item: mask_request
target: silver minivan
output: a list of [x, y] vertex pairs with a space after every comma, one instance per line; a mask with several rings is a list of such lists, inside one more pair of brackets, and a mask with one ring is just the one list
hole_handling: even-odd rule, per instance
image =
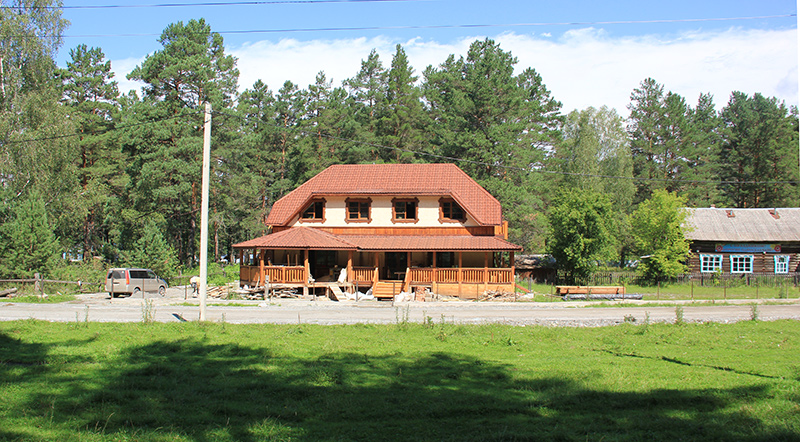
[[115, 268], [108, 271], [106, 281], [105, 288], [112, 298], [124, 294], [134, 296], [140, 295], [144, 292], [156, 292], [161, 296], [165, 295], [168, 284], [165, 280], [159, 277], [151, 270], [147, 269], [125, 268]]

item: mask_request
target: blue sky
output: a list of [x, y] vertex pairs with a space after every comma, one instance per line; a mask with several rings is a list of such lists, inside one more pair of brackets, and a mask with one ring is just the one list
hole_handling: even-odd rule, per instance
[[[608, 104], [626, 118], [629, 94], [645, 77], [652, 77], [693, 104], [700, 92], [712, 92], [719, 107], [726, 103], [732, 90], [776, 96], [791, 105], [797, 105], [797, 37], [796, 0], [724, 1], [561, 1], [518, 0], [489, 2], [444, 0], [301, 2], [262, 2], [258, 5], [76, 9], [70, 7], [93, 5], [142, 5], [228, 2], [233, 0], [64, 0], [64, 15], [71, 23], [56, 62], [64, 66], [70, 49], [82, 43], [103, 49], [117, 75], [122, 90], [139, 87], [124, 77], [149, 54], [161, 48], [157, 37], [169, 23], [204, 17], [214, 31], [222, 33], [227, 52], [238, 58], [241, 88], [247, 88], [260, 78], [276, 91], [286, 79], [306, 87], [322, 69], [335, 84], [357, 73], [361, 61], [374, 47], [388, 67], [396, 44], [403, 44], [418, 75], [427, 65], [440, 63], [450, 54], [462, 55], [474, 39], [492, 37], [519, 59], [518, 71], [531, 66], [539, 72], [556, 99], [563, 101], [564, 111]], [[778, 17], [725, 20], [721, 18]], [[375, 27], [382, 29], [340, 30]]]

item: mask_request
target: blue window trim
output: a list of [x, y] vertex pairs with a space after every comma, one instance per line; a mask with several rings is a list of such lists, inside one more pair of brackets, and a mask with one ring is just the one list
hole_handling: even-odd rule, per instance
[[779, 274], [788, 274], [789, 272], [790, 255], [775, 255], [774, 258], [774, 273]]
[[717, 271], [722, 269], [723, 255], [717, 254], [700, 254], [700, 267], [702, 273], [713, 273]]
[[[731, 273], [743, 274], [746, 273], [753, 273], [753, 255], [730, 255], [730, 263]], [[744, 270], [740, 269], [734, 269], [734, 263], [739, 260], [736, 258], [742, 258], [746, 259], [746, 261], [748, 269]]]

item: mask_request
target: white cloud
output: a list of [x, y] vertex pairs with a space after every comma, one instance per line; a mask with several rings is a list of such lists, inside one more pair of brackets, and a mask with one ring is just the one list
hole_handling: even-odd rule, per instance
[[[690, 32], [668, 37], [658, 35], [614, 37], [600, 29], [585, 28], [568, 31], [559, 37], [505, 33], [492, 37], [519, 59], [517, 71], [533, 66], [542, 76], [545, 84], [556, 99], [562, 101], [564, 112], [588, 107], [605, 105], [616, 108], [621, 115], [626, 116], [630, 93], [645, 78], [652, 77], [668, 89], [683, 96], [693, 106], [700, 93], [712, 93], [719, 108], [726, 103], [732, 91], [741, 91], [750, 94], [757, 92], [784, 100], [791, 106], [798, 102], [796, 30], [744, 30], [733, 28], [723, 32]], [[259, 78], [276, 92], [287, 79], [304, 88], [313, 83], [317, 73], [323, 70], [335, 86], [359, 72], [361, 62], [373, 48], [377, 50], [385, 67], [389, 67], [397, 43], [402, 44], [418, 76], [429, 65], [438, 65], [451, 54], [465, 55], [470, 43], [485, 36], [470, 36], [446, 43], [418, 38], [399, 42], [387, 37], [303, 41], [287, 38], [276, 42], [265, 40], [228, 48], [228, 52], [238, 58], [241, 89], [249, 88]], [[112, 61], [122, 91], [128, 83], [123, 77], [142, 59]]]
[[131, 58], [115, 60], [111, 60], [111, 67], [114, 74], [114, 80], [118, 82], [119, 93], [126, 94], [131, 90], [139, 92], [143, 84], [142, 82], [129, 80], [126, 77], [133, 69], [144, 61], [144, 57], [139, 58]]

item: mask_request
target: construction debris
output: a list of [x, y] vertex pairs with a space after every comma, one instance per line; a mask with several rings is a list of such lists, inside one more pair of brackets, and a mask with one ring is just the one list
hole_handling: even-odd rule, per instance
[[12, 288], [0, 291], [0, 297], [8, 297], [10, 298], [15, 296], [18, 289], [16, 287]]

